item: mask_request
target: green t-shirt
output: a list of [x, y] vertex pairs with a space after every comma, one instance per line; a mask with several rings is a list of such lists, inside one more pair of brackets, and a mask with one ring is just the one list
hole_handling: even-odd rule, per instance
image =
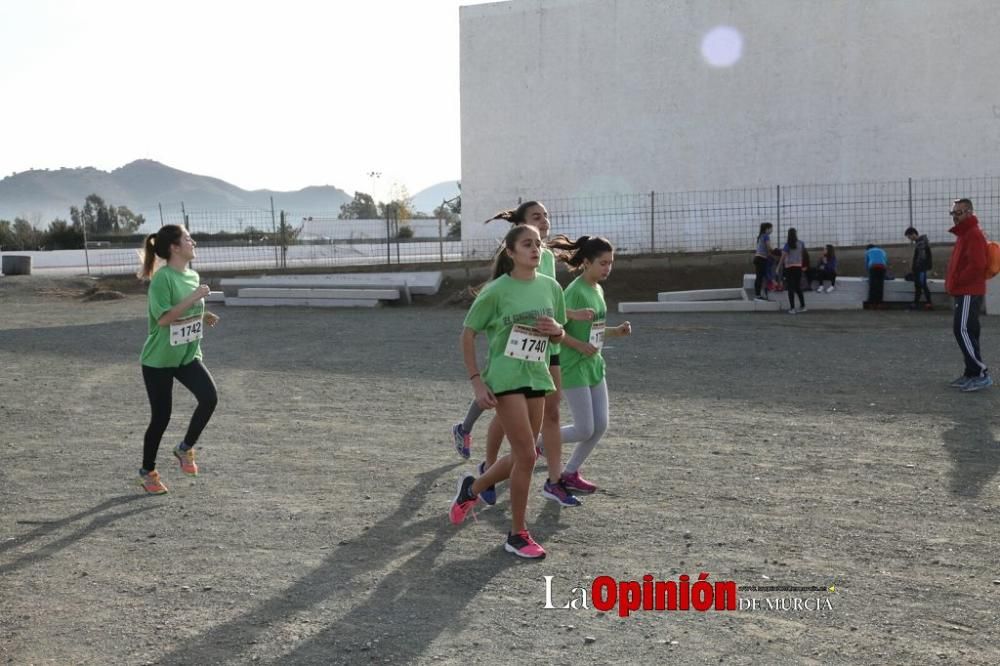
[[[168, 265], [162, 267], [153, 274], [148, 290], [148, 335], [141, 354], [141, 364], [152, 368], [170, 368], [183, 366], [202, 358], [199, 340], [175, 346], [170, 345], [170, 326], [159, 326], [158, 319], [194, 292], [200, 284], [200, 275], [190, 268], [181, 273]], [[202, 317], [205, 310], [204, 299], [198, 301], [179, 318]]]
[[[567, 287], [564, 294], [566, 307], [570, 309], [579, 309], [592, 308], [595, 312], [593, 321], [569, 321], [566, 325], [566, 334], [577, 340], [589, 343], [593, 325], [606, 322], [607, 309], [602, 288], [599, 284], [592, 286], [580, 275]], [[577, 351], [568, 345], [564, 345], [560, 360], [563, 388], [591, 387], [599, 384], [605, 375], [605, 361], [600, 351], [589, 357]]]
[[504, 275], [491, 282], [480, 292], [466, 316], [464, 326], [478, 332], [485, 332], [489, 343], [488, 360], [481, 376], [485, 384], [495, 393], [527, 387], [548, 392], [556, 390], [548, 366], [547, 348], [540, 361], [525, 360], [508, 355], [508, 344], [516, 339], [511, 336], [515, 324], [533, 327], [538, 317], [544, 315], [552, 317], [561, 324], [566, 324], [565, 309], [562, 289], [552, 278], [538, 274], [531, 280], [521, 280]]
[[[539, 274], [547, 276], [555, 280], [556, 278], [556, 261], [554, 253], [549, 249], [543, 247], [537, 272]], [[549, 344], [549, 351], [550, 355], [559, 355], [561, 350], [561, 344]]]

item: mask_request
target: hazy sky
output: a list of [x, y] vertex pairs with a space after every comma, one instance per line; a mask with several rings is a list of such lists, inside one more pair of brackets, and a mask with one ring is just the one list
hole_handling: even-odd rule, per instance
[[186, 171], [218, 177], [246, 189], [294, 190], [310, 185], [332, 184], [348, 191], [373, 189], [369, 171], [381, 171], [375, 192], [382, 197], [394, 182], [407, 186], [411, 194], [440, 181], [460, 178], [458, 6], [483, 3], [477, 0], [1, 0], [0, 5], [0, 177], [28, 169], [89, 166], [109, 170], [146, 157]]

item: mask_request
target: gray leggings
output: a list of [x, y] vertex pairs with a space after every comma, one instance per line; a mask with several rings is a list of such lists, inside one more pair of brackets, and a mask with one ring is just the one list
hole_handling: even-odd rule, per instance
[[577, 443], [572, 456], [564, 468], [565, 473], [570, 474], [579, 470], [608, 428], [609, 418], [609, 405], [606, 381], [602, 379], [600, 383], [590, 387], [564, 388], [563, 393], [572, 413], [573, 424], [561, 427], [560, 433], [563, 443]]
[[483, 414], [484, 410], [479, 406], [476, 400], [472, 400], [470, 404], [465, 418], [462, 425], [464, 433], [471, 433], [474, 426], [479, 417]]

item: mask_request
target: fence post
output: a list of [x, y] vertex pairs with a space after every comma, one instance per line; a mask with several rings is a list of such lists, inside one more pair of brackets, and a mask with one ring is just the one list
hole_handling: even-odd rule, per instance
[[776, 228], [775, 237], [780, 239], [781, 235], [781, 188], [779, 184], [776, 187]]
[[386, 211], [386, 216], [385, 220], [386, 224], [386, 238], [387, 260], [387, 265], [391, 265], [391, 225], [388, 211]]
[[444, 258], [443, 245], [444, 241], [443, 232], [443, 220], [439, 215], [438, 220], [439, 251], [440, 263], [444, 264]]
[[650, 253], [655, 254], [655, 191], [650, 191], [650, 236], [651, 240]]
[[270, 196], [270, 205], [272, 224], [272, 242], [274, 243], [275, 263], [276, 268], [280, 268], [279, 250], [277, 246], [277, 234], [273, 196]]
[[287, 251], [288, 247], [286, 233], [287, 235], [287, 220], [285, 211], [283, 209], [280, 213], [279, 240], [280, 245], [281, 259], [280, 267], [283, 269], [287, 268]]
[[912, 180], [911, 176], [908, 180], [908, 197], [909, 219], [909, 227], [913, 227], [913, 203]]
[[85, 258], [87, 273], [87, 275], [90, 275], [89, 252], [89, 246], [87, 232], [87, 220], [82, 220], [82, 225], [84, 242]]
[[183, 200], [181, 203], [182, 215], [185, 227], [189, 231], [190, 231], [188, 222], [188, 218]]

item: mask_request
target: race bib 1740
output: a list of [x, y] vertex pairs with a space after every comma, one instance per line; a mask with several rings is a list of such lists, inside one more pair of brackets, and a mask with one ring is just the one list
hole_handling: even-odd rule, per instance
[[528, 361], [539, 362], [547, 361], [546, 351], [548, 344], [548, 338], [537, 330], [521, 325], [514, 325], [508, 338], [505, 355], [509, 357]]
[[203, 337], [203, 322], [200, 317], [178, 321], [170, 325], [170, 342], [171, 346], [177, 346], [187, 344], [199, 340]]

